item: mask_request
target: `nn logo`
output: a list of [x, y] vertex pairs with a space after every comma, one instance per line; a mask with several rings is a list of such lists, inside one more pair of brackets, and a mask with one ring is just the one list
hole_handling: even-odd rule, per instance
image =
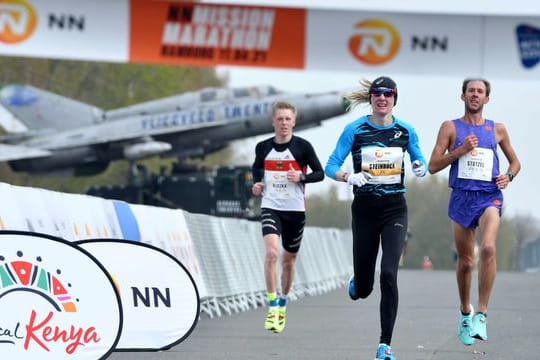
[[400, 38], [398, 32], [394, 26], [388, 22], [378, 19], [368, 19], [355, 24], [356, 31], [349, 39], [348, 46], [351, 53], [356, 59], [363, 63], [370, 65], [378, 65], [386, 63], [395, 57], [400, 47]]
[[152, 299], [153, 301], [153, 307], [159, 307], [160, 302], [167, 307], [171, 308], [171, 302], [170, 289], [168, 288], [165, 289], [165, 293], [161, 292], [158, 288], [154, 287], [150, 288], [146, 286], [142, 291], [136, 287], [132, 287], [133, 303], [134, 307], [139, 307], [139, 299], [145, 307], [152, 307]]
[[540, 29], [532, 26], [531, 25], [521, 24], [516, 29], [517, 40], [519, 53], [522, 65], [526, 68], [531, 68], [535, 66], [540, 60]]
[[365, 64], [370, 65], [381, 65], [387, 63], [397, 56], [402, 42], [414, 52], [446, 52], [449, 47], [449, 40], [447, 36], [423, 35], [411, 34], [404, 42], [400, 37], [398, 30], [389, 22], [379, 19], [367, 19], [356, 24], [354, 34], [349, 38], [348, 47], [350, 52], [356, 59]]
[[85, 29], [85, 16], [77, 16], [70, 14], [52, 14], [52, 13], [48, 15], [48, 25], [49, 29], [67, 30], [71, 30], [84, 31]]
[[24, 0], [0, 0], [0, 42], [12, 44], [24, 41], [32, 35], [37, 25], [37, 16], [35, 10], [31, 4]]

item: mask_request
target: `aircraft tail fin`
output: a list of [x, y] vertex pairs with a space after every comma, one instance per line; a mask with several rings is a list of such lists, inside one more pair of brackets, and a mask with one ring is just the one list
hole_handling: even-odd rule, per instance
[[2, 87], [0, 91], [0, 103], [8, 110], [30, 130], [63, 130], [81, 127], [101, 122], [103, 118], [103, 111], [95, 106], [88, 104], [28, 85], [19, 85], [13, 84]]

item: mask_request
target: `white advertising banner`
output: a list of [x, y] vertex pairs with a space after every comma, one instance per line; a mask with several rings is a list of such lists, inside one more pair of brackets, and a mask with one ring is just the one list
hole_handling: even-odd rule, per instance
[[482, 70], [482, 50], [483, 32], [481, 18], [473, 16], [415, 15], [381, 13], [309, 10], [308, 17], [306, 47], [306, 70], [326, 70], [367, 72], [376, 70], [381, 73], [394, 73], [399, 72], [423, 74], [459, 74], [461, 77], [464, 71], [475, 74]]
[[127, 62], [128, 56], [129, 22], [129, 8], [127, 0], [117, 0], [113, 1], [103, 0], [88, 1], [54, 0], [43, 1], [33, 0], [22, 0], [18, 1], [0, 1], [0, 54], [15, 56], [24, 56], [120, 62]]
[[540, 29], [540, 18], [513, 18], [498, 17], [494, 18], [487, 18], [485, 27], [486, 27], [485, 47], [484, 54], [485, 58], [484, 65], [484, 74], [488, 77], [510, 77], [514, 79], [522, 79], [531, 80], [540, 78]]
[[114, 349], [120, 337], [122, 318], [122, 310], [118, 294], [111, 278], [100, 263], [86, 251], [63, 239], [26, 232], [0, 232], [0, 322], [0, 353], [3, 359], [77, 360], [84, 359], [90, 360], [105, 359]]
[[[540, 19], [536, 17], [501, 16], [384, 12], [218, 4], [171, 0], [155, 1], [146, 0], [88, 1], [56, 0], [0, 0], [0, 55], [134, 63], [149, 63], [194, 66], [212, 66], [227, 65], [251, 67], [315, 70], [414, 74], [427, 75], [491, 76], [531, 79], [540, 78]], [[238, 17], [258, 19], [244, 32]]]
[[199, 317], [200, 307], [198, 291], [193, 279], [181, 263], [175, 258], [162, 250], [150, 245], [132, 241], [108, 239], [97, 239], [78, 242], [78, 244], [96, 257], [112, 276], [119, 289], [123, 310], [124, 319], [121, 336], [116, 348], [120, 350], [164, 350], [176, 345], [189, 336], [195, 327]]
[[142, 205], [136, 205], [130, 204], [129, 206], [132, 210], [139, 226], [140, 234], [140, 241], [145, 243], [150, 244], [162, 249], [176, 257], [187, 269], [196, 282], [201, 297], [206, 297], [207, 291], [203, 279], [200, 266], [195, 251], [193, 242], [187, 226], [183, 211]]

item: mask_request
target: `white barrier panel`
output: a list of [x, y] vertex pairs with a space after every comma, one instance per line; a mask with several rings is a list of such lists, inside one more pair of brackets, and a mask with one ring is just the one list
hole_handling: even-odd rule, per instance
[[[0, 209], [0, 229], [28, 230], [29, 226], [72, 241], [96, 238], [113, 238], [110, 234], [116, 234], [115, 238], [146, 243], [163, 250], [179, 260], [193, 278], [201, 301], [201, 311], [211, 316], [218, 316], [257, 307], [266, 302], [263, 267], [264, 245], [260, 231], [260, 223], [239, 219], [224, 218], [150, 206], [129, 204], [121, 201], [113, 201], [85, 195], [71, 194], [0, 184], [0, 196], [3, 205]], [[305, 295], [316, 295], [345, 284], [352, 270], [351, 245], [352, 240], [350, 230], [343, 230], [306, 227], [294, 285], [291, 295], [292, 300]]]
[[[111, 234], [120, 234], [121, 232], [117, 222], [112, 221], [107, 217], [104, 205], [107, 201], [103, 199], [86, 195], [72, 194], [61, 194], [56, 204], [61, 203], [61, 205], [56, 215], [62, 218], [67, 219], [68, 223], [68, 230], [72, 232], [67, 234], [67, 239], [72, 241], [100, 237], [111, 237]], [[50, 206], [56, 206], [54, 202]]]
[[119, 340], [122, 321], [122, 311], [120, 301], [112, 280], [100, 263], [86, 251], [65, 240], [49, 236], [24, 232], [0, 232], [0, 329], [0, 353], [3, 359], [77, 360], [82, 359], [94, 360], [107, 358]]
[[0, 230], [28, 230], [27, 225], [24, 219], [24, 213], [21, 209], [17, 198], [14, 193], [13, 189], [14, 187], [5, 183], [0, 183], [0, 197], [1, 201], [0, 212]]
[[28, 231], [39, 233], [42, 233], [65, 238], [53, 221], [54, 217], [51, 217], [51, 208], [54, 208], [56, 202], [48, 202], [46, 197], [42, 195], [48, 191], [41, 189], [28, 187], [12, 186], [12, 190], [13, 196], [17, 199], [20, 209], [24, 209], [23, 216]]
[[179, 261], [162, 250], [151, 245], [131, 241], [108, 239], [97, 239], [95, 240], [84, 240], [77, 243], [96, 257], [104, 266], [115, 281], [120, 293], [124, 317], [121, 337], [115, 349], [120, 350], [164, 350], [176, 345], [189, 336], [195, 327], [198, 320], [200, 309], [199, 296], [195, 283], [190, 275]]
[[183, 211], [142, 205], [136, 205], [130, 204], [129, 206], [133, 212], [137, 221], [140, 233], [140, 241], [145, 243], [150, 244], [162, 249], [176, 257], [187, 269], [195, 281], [201, 297], [205, 297], [207, 292], [197, 256], [195, 252], [192, 239], [186, 223]]

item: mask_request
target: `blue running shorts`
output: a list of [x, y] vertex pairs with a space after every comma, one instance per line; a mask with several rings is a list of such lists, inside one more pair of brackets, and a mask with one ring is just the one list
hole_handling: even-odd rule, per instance
[[448, 215], [455, 222], [466, 228], [476, 228], [480, 218], [488, 207], [496, 207], [499, 211], [499, 217], [501, 214], [503, 203], [503, 193], [499, 190], [494, 192], [470, 191], [458, 189], [454, 189], [451, 193], [449, 202]]

